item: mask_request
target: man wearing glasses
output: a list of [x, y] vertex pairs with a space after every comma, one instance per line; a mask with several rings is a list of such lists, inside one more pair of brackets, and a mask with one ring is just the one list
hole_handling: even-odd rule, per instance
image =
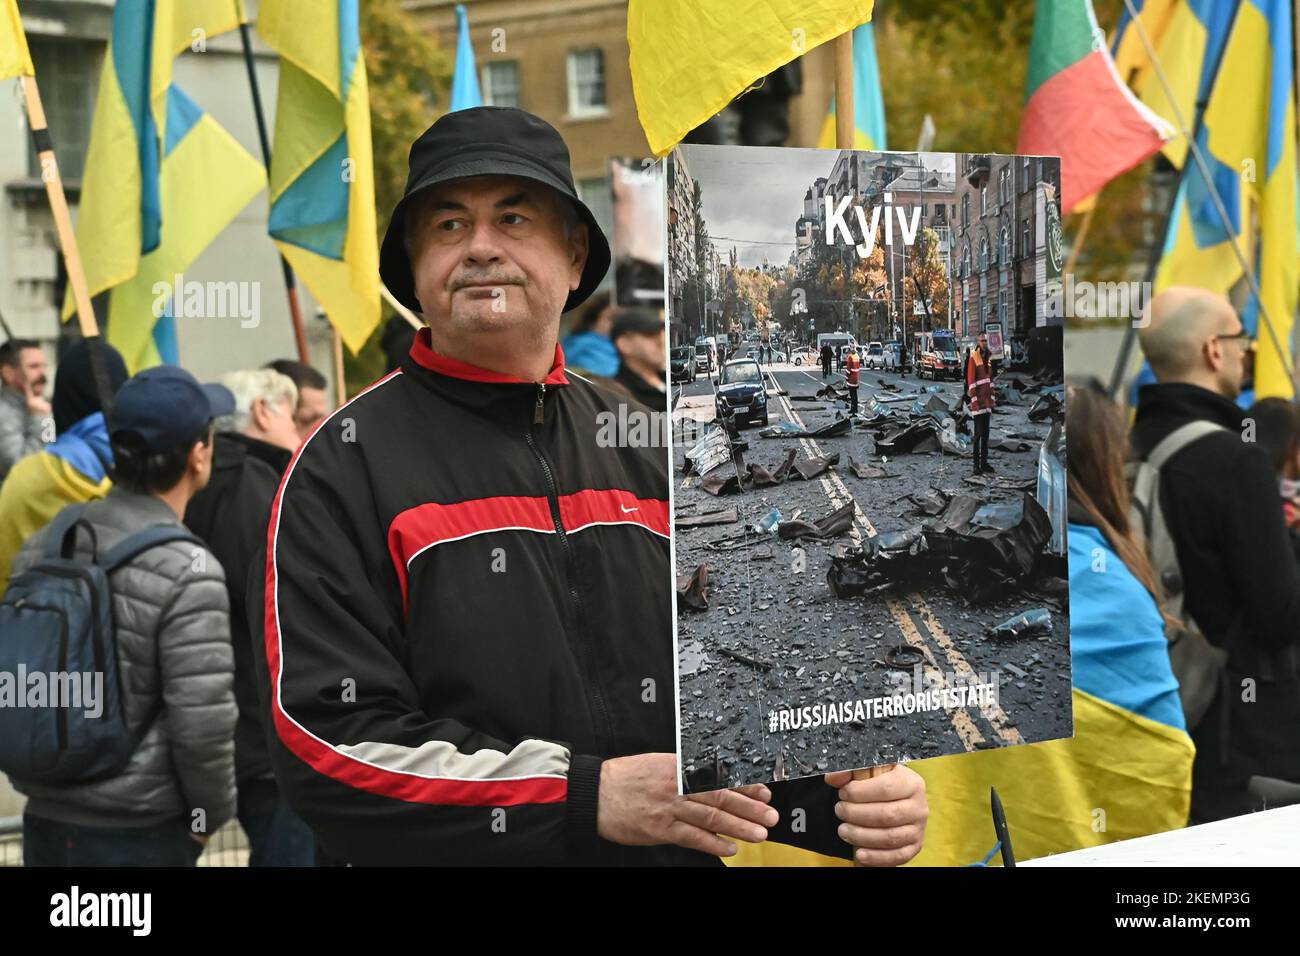
[[1197, 289], [1172, 287], [1151, 300], [1140, 342], [1158, 382], [1141, 387], [1132, 437], [1132, 457], [1146, 459], [1160, 442], [1191, 421], [1208, 422], [1215, 427], [1174, 453], [1160, 469], [1160, 502], [1180, 565], [1185, 612], [1215, 646], [1228, 650], [1227, 667], [1215, 701], [1191, 731], [1197, 750], [1193, 773], [1192, 824], [1264, 809], [1252, 776], [1300, 782], [1300, 693], [1295, 650], [1300, 628], [1300, 576], [1276, 499], [1276, 480], [1268, 454], [1255, 442], [1254, 425], [1234, 400], [1250, 382], [1254, 341], [1225, 297]]

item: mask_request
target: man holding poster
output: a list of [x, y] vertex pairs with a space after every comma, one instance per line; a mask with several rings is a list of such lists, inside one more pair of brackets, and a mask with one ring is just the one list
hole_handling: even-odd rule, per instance
[[413, 144], [406, 193], [394, 212], [381, 252], [381, 275], [395, 297], [427, 320], [403, 365], [335, 412], [302, 446], [280, 486], [268, 528], [261, 666], [275, 768], [286, 795], [331, 856], [353, 864], [700, 864], [736, 852], [735, 841], [786, 840], [865, 863], [899, 864], [919, 852], [927, 809], [920, 776], [903, 767], [876, 780], [817, 779], [680, 796], [675, 741], [668, 463], [665, 448], [599, 441], [601, 417], [620, 414], [619, 398], [567, 370], [557, 339], [560, 316], [594, 293], [610, 263], [608, 243], [574, 188], [567, 147], [552, 126], [518, 108], [482, 107], [447, 113]]

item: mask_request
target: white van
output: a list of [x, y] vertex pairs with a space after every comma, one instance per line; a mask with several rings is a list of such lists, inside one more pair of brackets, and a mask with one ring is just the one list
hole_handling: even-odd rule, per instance
[[695, 341], [698, 369], [710, 375], [718, 366], [718, 358], [717, 345], [713, 338], [702, 336]]

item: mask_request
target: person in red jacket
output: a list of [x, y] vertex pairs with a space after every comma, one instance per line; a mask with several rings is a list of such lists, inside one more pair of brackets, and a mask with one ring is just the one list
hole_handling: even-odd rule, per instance
[[974, 438], [974, 474], [990, 474], [994, 471], [988, 463], [988, 446], [991, 412], [994, 405], [994, 395], [992, 385], [992, 371], [987, 336], [982, 331], [977, 337], [976, 348], [971, 351], [966, 364], [966, 393], [964, 397], [968, 403], [973, 424]]
[[860, 382], [860, 374], [861, 360], [855, 347], [848, 347], [844, 362], [846, 384], [848, 388], [850, 403], [850, 416], [856, 416], [858, 412], [858, 390]]
[[380, 274], [393, 296], [426, 319], [402, 365], [334, 412], [305, 440], [286, 472], [270, 511], [261, 616], [254, 629], [272, 764], [289, 805], [311, 826], [327, 858], [350, 864], [709, 864], [736, 852], [735, 841], [777, 840], [879, 866], [904, 863], [920, 851], [927, 811], [923, 780], [909, 768], [846, 784], [835, 775], [681, 796], [676, 741], [668, 457], [654, 426], [608, 442], [604, 423], [651, 411], [572, 372], [557, 341], [561, 315], [593, 295], [610, 265], [609, 245], [574, 186], [567, 147], [551, 125], [517, 108], [481, 107], [446, 113], [412, 145], [408, 183], [381, 247]]

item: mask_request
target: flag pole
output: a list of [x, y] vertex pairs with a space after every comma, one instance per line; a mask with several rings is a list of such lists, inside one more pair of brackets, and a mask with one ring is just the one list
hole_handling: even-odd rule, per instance
[[[35, 75], [22, 75], [21, 80], [33, 143], [64, 259], [82, 336], [86, 339], [96, 338], [100, 335], [56, 157]], [[113, 395], [100, 349], [89, 347], [90, 364], [102, 411], [106, 416], [110, 409]]]
[[[853, 70], [853, 34], [850, 30], [836, 38], [834, 48], [835, 107], [836, 121], [836, 149], [853, 149], [855, 140], [855, 116]], [[893, 769], [894, 764], [853, 770], [852, 775], [853, 780], [869, 779]]]
[[[268, 190], [271, 165], [270, 150], [265, 118], [252, 52], [251, 37], [242, 1], [239, 5], [239, 27], [243, 55], [249, 80], [261, 150], [268, 177]], [[296, 345], [300, 361], [309, 365], [309, 357], [295, 275], [283, 253], [279, 257], [285, 283]]]

